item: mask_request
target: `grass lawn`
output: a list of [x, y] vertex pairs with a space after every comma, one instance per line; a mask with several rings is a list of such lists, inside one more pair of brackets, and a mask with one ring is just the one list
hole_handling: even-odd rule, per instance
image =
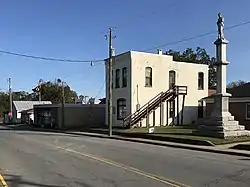
[[[250, 141], [250, 137], [235, 138], [229, 139], [214, 138], [212, 137], [199, 136], [195, 134], [196, 130], [196, 129], [186, 126], [167, 126], [165, 127], [155, 127], [155, 129], [154, 133], [149, 134], [151, 135], [158, 136], [164, 136], [177, 138], [184, 139], [200, 140], [204, 140], [209, 141], [217, 145], [224, 144], [241, 142]], [[124, 132], [129, 133], [143, 133], [147, 134], [148, 133], [148, 129], [146, 128], [136, 128], [132, 129], [129, 129], [124, 131]]]

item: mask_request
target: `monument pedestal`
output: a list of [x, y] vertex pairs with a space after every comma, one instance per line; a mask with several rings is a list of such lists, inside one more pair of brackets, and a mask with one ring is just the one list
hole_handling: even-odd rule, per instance
[[211, 115], [198, 121], [199, 127], [197, 132], [201, 135], [209, 136], [221, 138], [226, 138], [244, 136], [250, 136], [250, 131], [246, 131], [244, 126], [240, 125], [238, 121], [236, 121], [229, 111], [229, 98], [232, 94], [226, 93], [226, 68], [229, 63], [226, 58], [226, 48], [228, 41], [224, 38], [219, 37], [214, 43], [216, 46], [216, 67], [217, 65], [216, 74], [217, 81], [216, 88], [216, 94], [212, 95], [213, 99], [214, 99], [213, 108]]
[[244, 136], [250, 136], [250, 131], [246, 131], [244, 126], [240, 125], [238, 121], [236, 121], [229, 111], [229, 98], [231, 95], [227, 93], [223, 94], [217, 94], [213, 95], [214, 103], [213, 110], [210, 116], [200, 120], [199, 123], [200, 124], [199, 129], [199, 134], [209, 136], [221, 138], [226, 138]]

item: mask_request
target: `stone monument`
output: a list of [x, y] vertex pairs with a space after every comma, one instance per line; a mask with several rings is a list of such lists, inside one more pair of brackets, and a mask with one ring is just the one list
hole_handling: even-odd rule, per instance
[[218, 26], [218, 38], [214, 43], [216, 46], [216, 65], [217, 69], [216, 74], [217, 79], [216, 94], [212, 95], [214, 101], [213, 108], [212, 112], [210, 116], [204, 118], [198, 122], [200, 126], [199, 127], [199, 133], [210, 136], [217, 137], [225, 138], [243, 136], [250, 136], [250, 131], [245, 130], [244, 126], [239, 125], [239, 122], [234, 120], [234, 118], [229, 111], [229, 98], [232, 94], [226, 93], [226, 68], [229, 63], [226, 58], [226, 47], [229, 42], [225, 39], [224, 34], [224, 19], [220, 12], [218, 15], [217, 28]]

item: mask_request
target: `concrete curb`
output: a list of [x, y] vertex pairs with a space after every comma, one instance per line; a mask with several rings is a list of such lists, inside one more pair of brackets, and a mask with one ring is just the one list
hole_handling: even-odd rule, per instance
[[250, 144], [240, 144], [230, 147], [230, 149], [241, 150], [245, 150], [250, 151]]
[[[200, 151], [206, 152], [223, 154], [237, 156], [250, 157], [250, 150], [249, 152], [245, 151], [244, 152], [237, 150], [223, 150], [217, 149], [214, 147], [209, 146], [205, 147], [194, 146], [192, 145], [188, 145], [177, 143], [169, 142], [151, 141], [149, 139], [129, 138], [119, 136], [115, 135], [110, 137], [110, 136], [98, 134], [82, 132], [81, 133], [77, 132], [70, 132], [59, 130], [53, 130], [51, 129], [47, 130], [47, 129], [43, 131], [48, 132], [48, 131], [53, 132], [57, 132], [67, 134], [75, 135], [79, 135], [93, 137], [103, 138], [119, 140], [132, 142], [148, 144], [155, 145], [170, 147], [177, 148], [185, 149], [189, 150]], [[42, 131], [44, 130], [40, 129], [33, 128], [33, 130], [38, 131]]]
[[[113, 133], [113, 135], [117, 135], [117, 136], [129, 138], [133, 138], [157, 141], [168, 142], [179, 143], [188, 145], [207, 146], [214, 146], [216, 145], [211, 142], [206, 140], [197, 140], [185, 138], [179, 138], [167, 136], [158, 136], [150, 134], [136, 133], [130, 133], [122, 132], [118, 130], [114, 130]], [[52, 131], [68, 133], [73, 132], [77, 133], [78, 132], [84, 134], [82, 133], [88, 134], [88, 133], [103, 136], [107, 136], [108, 132], [107, 128], [102, 130], [98, 129], [89, 129], [87, 132], [75, 130], [69, 131], [71, 130], [59, 129], [48, 129], [33, 127], [28, 127], [32, 130], [49, 131], [54, 132]], [[10, 128], [15, 129], [16, 126], [7, 126]]]
[[[113, 131], [113, 134], [119, 136], [130, 138], [136, 138], [150, 140], [166, 142], [169, 142], [178, 143], [190, 145], [205, 146], [214, 146], [216, 145], [211, 142], [206, 140], [196, 140], [185, 138], [178, 138], [167, 136], [156, 136], [151, 134], [133, 133], [126, 133], [118, 131]], [[104, 132], [105, 131], [95, 130], [91, 130], [90, 133], [97, 133], [99, 134]], [[108, 132], [109, 131], [105, 132], [108, 133]]]

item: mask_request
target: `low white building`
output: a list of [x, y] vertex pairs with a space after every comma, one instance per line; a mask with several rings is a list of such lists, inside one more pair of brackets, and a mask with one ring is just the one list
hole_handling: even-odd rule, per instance
[[[114, 57], [113, 72], [113, 90], [112, 94], [113, 116], [113, 125], [116, 126], [132, 125], [147, 126], [154, 126], [176, 124], [190, 124], [197, 120], [198, 112], [199, 100], [208, 96], [208, 65], [185, 62], [179, 62], [173, 61], [173, 56], [162, 54], [162, 50], [158, 50], [158, 54], [154, 54], [150, 53], [131, 51], [118, 55]], [[109, 95], [108, 82], [109, 78], [108, 69], [108, 62], [106, 62], [106, 97], [108, 101]], [[177, 88], [182, 89], [183, 93], [187, 92], [186, 96], [177, 96], [175, 95]], [[108, 124], [108, 102], [106, 103], [106, 124]], [[183, 87], [174, 87], [178, 85]]]
[[34, 118], [32, 108], [33, 110], [34, 105], [41, 105], [48, 104], [52, 104], [52, 102], [50, 101], [13, 101], [12, 116], [12, 122], [15, 123], [21, 123], [22, 112], [30, 110], [31, 111], [30, 116], [31, 120], [32, 119]]

